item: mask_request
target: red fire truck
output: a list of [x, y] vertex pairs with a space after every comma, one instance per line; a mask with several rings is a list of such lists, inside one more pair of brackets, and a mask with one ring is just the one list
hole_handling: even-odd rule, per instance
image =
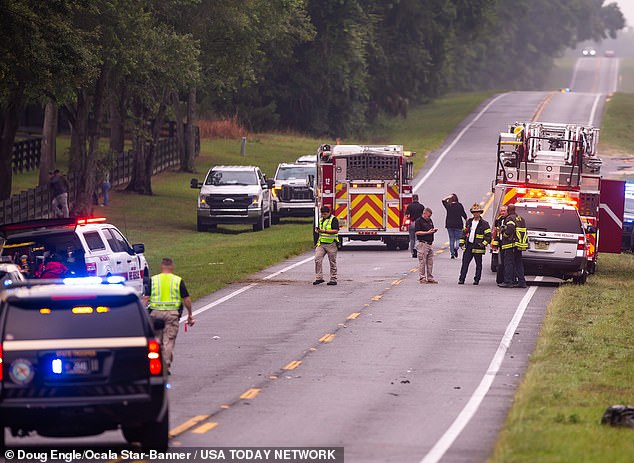
[[[587, 273], [595, 273], [598, 251], [620, 253], [620, 234], [615, 228], [622, 227], [624, 181], [602, 179], [600, 174], [601, 162], [597, 155], [599, 129], [590, 126], [536, 122], [516, 123], [510, 126], [508, 132], [501, 133], [498, 142], [496, 176], [493, 184], [494, 200], [494, 220], [501, 206], [521, 202], [545, 202], [572, 205], [577, 209], [586, 227], [585, 251], [587, 260]], [[498, 258], [498, 249], [492, 248], [491, 269], [496, 272]], [[599, 245], [599, 223], [602, 231], [601, 247]]]
[[404, 150], [402, 145], [333, 145], [325, 144], [320, 146], [317, 153], [317, 173], [315, 193], [315, 223], [318, 223], [320, 216], [319, 210], [324, 205], [329, 206], [338, 219], [340, 227], [339, 235], [340, 239], [369, 241], [373, 240], [382, 241], [391, 249], [407, 249], [409, 242], [408, 227], [409, 223], [404, 216], [405, 209], [412, 199], [412, 187], [409, 183], [413, 176], [413, 164], [410, 158], [416, 153]]

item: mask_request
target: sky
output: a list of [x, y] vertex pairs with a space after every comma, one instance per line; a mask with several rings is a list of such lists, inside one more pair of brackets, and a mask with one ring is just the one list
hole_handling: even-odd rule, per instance
[[603, 3], [608, 4], [614, 1], [618, 4], [622, 12], [625, 17], [627, 25], [631, 27], [634, 26], [634, 0], [607, 0]]

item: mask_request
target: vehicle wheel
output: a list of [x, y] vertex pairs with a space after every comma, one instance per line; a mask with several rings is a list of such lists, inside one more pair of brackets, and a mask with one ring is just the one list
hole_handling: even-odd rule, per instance
[[409, 240], [405, 241], [406, 240], [402, 240], [398, 242], [397, 241], [397, 245], [398, 249], [403, 250], [408, 250], [409, 248]]
[[208, 230], [213, 231], [217, 231], [217, 224], [210, 224], [212, 225], [208, 225]]
[[273, 214], [272, 217], [272, 224], [276, 225], [280, 223], [281, 217], [277, 214]]
[[5, 447], [5, 428], [4, 426], [0, 426], [0, 450], [3, 450]]
[[265, 214], [262, 214], [258, 220], [258, 222], [254, 224], [253, 225], [253, 231], [260, 231], [264, 229], [265, 219]]
[[142, 427], [134, 427], [122, 426], [121, 430], [123, 435], [127, 442], [131, 444], [141, 442], [143, 435], [143, 431]]
[[141, 427], [141, 438], [140, 442], [144, 451], [155, 450], [161, 452], [166, 451], [168, 447], [169, 433], [169, 425], [168, 412], [167, 410], [163, 418], [160, 422], [156, 422], [148, 423]]
[[202, 232], [206, 231], [206, 227], [198, 218], [197, 223], [197, 230], [198, 232]]
[[269, 228], [272, 224], [272, 215], [271, 211], [269, 211], [266, 218], [265, 225], [264, 223], [265, 228]]
[[497, 273], [498, 260], [498, 256], [494, 254], [492, 254], [491, 257], [491, 271], [495, 273]]
[[391, 238], [387, 238], [385, 242], [387, 246], [388, 250], [396, 250], [397, 248], [397, 242], [395, 239]]

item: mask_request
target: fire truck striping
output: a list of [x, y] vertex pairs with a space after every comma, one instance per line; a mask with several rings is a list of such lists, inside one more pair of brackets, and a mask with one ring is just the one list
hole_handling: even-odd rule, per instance
[[351, 223], [350, 228], [356, 229], [361, 228], [383, 228], [383, 194], [351, 194]]
[[[527, 291], [517, 307], [514, 315], [508, 325], [497, 349], [480, 383], [465, 406], [450, 426], [432, 448], [419, 463], [434, 463], [439, 462], [475, 414], [488, 392], [492, 384], [498, 373], [507, 352], [511, 344], [513, 336], [533, 296], [537, 290], [537, 286], [531, 286]], [[538, 276], [534, 281], [541, 281], [544, 277]]]
[[447, 154], [451, 151], [464, 135], [482, 116], [494, 104], [503, 97], [510, 93], [503, 93], [495, 97], [475, 116], [473, 120], [464, 127], [450, 145], [442, 152], [429, 170], [417, 184], [413, 188], [414, 191], [419, 190], [423, 183], [430, 177]]

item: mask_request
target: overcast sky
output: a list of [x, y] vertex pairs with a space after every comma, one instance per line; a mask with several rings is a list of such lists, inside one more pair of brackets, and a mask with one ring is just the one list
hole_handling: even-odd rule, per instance
[[616, 1], [625, 17], [628, 26], [634, 26], [634, 0], [607, 0], [603, 3], [607, 4], [613, 2], [611, 1]]

